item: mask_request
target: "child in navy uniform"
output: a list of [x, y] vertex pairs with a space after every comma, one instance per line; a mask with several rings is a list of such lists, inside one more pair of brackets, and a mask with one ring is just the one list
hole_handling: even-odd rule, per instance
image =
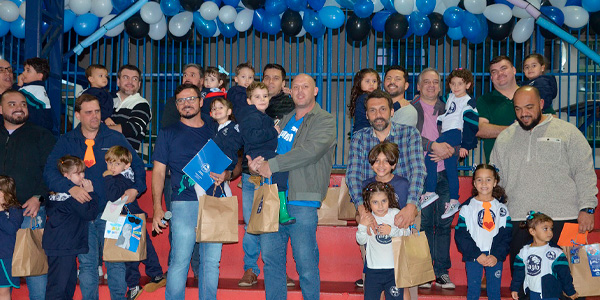
[[[105, 153], [105, 159], [108, 170], [104, 172], [105, 188], [107, 200], [113, 202], [119, 199], [124, 194], [126, 190], [133, 188], [134, 182], [134, 174], [131, 168], [132, 154], [127, 148], [120, 146], [113, 146]], [[144, 291], [153, 292], [157, 289], [166, 285], [166, 279], [164, 275], [153, 244], [146, 231], [146, 244], [147, 258], [141, 262], [145, 265], [145, 270], [151, 281], [144, 287]], [[141, 294], [142, 290], [139, 285], [140, 278], [139, 265], [140, 262], [126, 262], [126, 281], [129, 289], [126, 295], [127, 299], [136, 299]], [[127, 214], [127, 212], [134, 214], [146, 213], [139, 207], [137, 199], [129, 199], [121, 214]]]
[[201, 89], [200, 97], [203, 101], [201, 109], [201, 113], [206, 115], [210, 114], [211, 107], [211, 103], [215, 98], [220, 97], [225, 98], [227, 97], [226, 86], [227, 86], [226, 79], [227, 75], [216, 67], [207, 67], [205, 73], [204, 88]]
[[0, 298], [5, 299], [10, 299], [11, 295], [11, 288], [20, 288], [20, 283], [19, 278], [15, 278], [11, 276], [12, 268], [12, 261], [16, 238], [16, 234], [24, 219], [22, 210], [16, 196], [15, 182], [11, 177], [0, 175], [0, 243], [3, 247], [0, 247], [0, 266], [2, 269], [0, 273]]
[[[214, 140], [217, 144], [232, 161], [232, 163], [235, 167], [237, 160], [237, 151], [243, 146], [243, 140], [239, 129], [239, 125], [233, 121], [232, 110], [232, 103], [225, 99], [218, 97], [213, 100], [211, 104], [211, 116], [218, 124], [217, 134]], [[233, 196], [228, 182], [224, 182], [223, 186], [226, 196]]]
[[93, 188], [91, 181], [84, 178], [85, 165], [82, 159], [67, 154], [57, 162], [58, 170], [76, 186], [81, 186], [92, 198], [90, 202], [80, 203], [67, 193], [59, 193], [51, 194], [46, 205], [48, 219], [46, 225], [42, 241], [42, 245], [48, 258], [48, 282], [46, 288], [46, 299], [72, 299], [75, 291], [77, 280], [77, 269], [76, 258], [78, 254], [88, 253], [88, 223], [97, 217], [98, 197]]
[[254, 77], [255, 71], [253, 67], [249, 62], [245, 62], [238, 65], [235, 70], [235, 74], [234, 78], [233, 78], [237, 85], [233, 86], [228, 90], [227, 95], [227, 99], [232, 103], [233, 109], [233, 115], [239, 120], [244, 116], [243, 114], [247, 110], [249, 105], [247, 101], [247, 89], [254, 81]]
[[500, 179], [496, 167], [486, 164], [479, 164], [473, 173], [473, 186], [472, 197], [463, 203], [460, 208], [458, 223], [455, 228], [455, 239], [458, 250], [462, 253], [466, 268], [468, 283], [467, 300], [479, 299], [481, 288], [481, 281], [483, 269], [485, 269], [487, 284], [487, 295], [489, 300], [500, 300], [500, 292], [503, 262], [508, 254], [512, 237], [512, 223], [506, 206], [497, 199], [506, 199], [504, 190], [498, 184]]
[[540, 54], [534, 53], [524, 58], [523, 65], [523, 73], [528, 80], [521, 83], [521, 86], [529, 85], [537, 88], [540, 94], [540, 98], [544, 100], [544, 104], [541, 112], [545, 114], [547, 113], [554, 114], [556, 113], [552, 105], [553, 101], [557, 96], [558, 91], [556, 78], [552, 75], [544, 74], [547, 67], [546, 58]]
[[29, 121], [37, 125], [45, 128], [56, 134], [53, 130], [53, 123], [51, 111], [51, 104], [45, 88], [44, 81], [49, 77], [50, 69], [47, 59], [36, 58], [25, 59], [23, 73], [18, 76], [18, 86], [22, 87], [19, 90], [26, 96], [29, 113]]
[[368, 159], [376, 175], [376, 176], [363, 181], [363, 188], [367, 186], [369, 183], [377, 181], [390, 184], [394, 189], [396, 196], [396, 200], [400, 209], [406, 206], [408, 194], [409, 183], [407, 179], [403, 177], [392, 174], [398, 162], [399, 152], [398, 145], [387, 141], [384, 141], [372, 148], [369, 152]]
[[[100, 105], [101, 113], [101, 120], [105, 121], [106, 119], [111, 117], [114, 111], [114, 103], [113, 96], [105, 89], [108, 83], [108, 71], [106, 67], [102, 65], [96, 64], [92, 64], [86, 68], [85, 73], [86, 77], [90, 83], [90, 87], [82, 92], [82, 94], [89, 94], [95, 96], [98, 100]], [[112, 120], [108, 122], [114, 123]]]
[[354, 83], [351, 92], [351, 98], [349, 106], [348, 104], [350, 118], [354, 120], [352, 131], [353, 133], [363, 128], [370, 127], [370, 124], [366, 116], [366, 108], [365, 104], [367, 95], [375, 90], [380, 88], [381, 84], [381, 79], [378, 72], [371, 68], [365, 68], [356, 73], [353, 80]]
[[524, 229], [526, 228], [533, 237], [533, 243], [524, 246], [515, 258], [514, 265], [513, 277], [510, 288], [512, 299], [518, 300], [518, 292], [523, 288], [528, 295], [530, 300], [551, 299], [560, 299], [564, 291], [569, 298], [574, 299], [579, 297], [573, 285], [573, 279], [568, 265], [568, 261], [561, 248], [548, 244], [553, 236], [552, 226], [554, 221], [548, 216], [539, 212], [530, 211], [525, 222], [521, 223], [520, 227]]

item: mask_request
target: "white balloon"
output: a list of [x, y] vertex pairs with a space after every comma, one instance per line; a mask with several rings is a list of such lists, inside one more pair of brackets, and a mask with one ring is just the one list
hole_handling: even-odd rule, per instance
[[204, 19], [209, 21], [214, 20], [219, 16], [219, 8], [216, 3], [215, 3], [211, 1], [205, 1], [201, 6], [199, 10], [200, 14]]
[[486, 0], [464, 0], [464, 5], [465, 9], [473, 14], [482, 14], [484, 11], [486, 7]]
[[[124, 24], [122, 23], [109, 30], [104, 34], [109, 37], [114, 37], [120, 34], [124, 29]], [[117, 15], [113, 14], [109, 14], [101, 19], [100, 23], [100, 27], [104, 26], [106, 23], [113, 19]]]
[[237, 16], [237, 12], [234, 7], [233, 7], [229, 5], [224, 5], [220, 10], [218, 15], [221, 22], [225, 23], [223, 24], [228, 24], [232, 23], [236, 20]]
[[149, 28], [149, 32], [148, 34], [151, 39], [156, 40], [161, 40], [166, 36], [167, 32], [167, 24], [165, 16], [163, 15], [161, 19], [157, 22], [153, 24], [150, 24]]
[[340, 6], [340, 4], [335, 0], [326, 0], [323, 6], [323, 7], [330, 6], [334, 6], [339, 8]]
[[85, 14], [89, 12], [91, 8], [91, 0], [71, 0], [69, 4], [71, 10], [77, 15], [81, 15]]
[[447, 7], [458, 6], [458, 5], [460, 1], [461, 0], [442, 0], [446, 6]]
[[415, 7], [414, 2], [414, 0], [394, 0], [394, 7], [398, 13], [402, 14], [403, 15], [410, 15]]
[[108, 15], [109, 15], [113, 8], [112, 2], [109, 0], [95, 0], [91, 3], [91, 7], [90, 12], [100, 18], [104, 17]]
[[[530, 18], [532, 17], [525, 9], [514, 6], [512, 10], [513, 17], [514, 16], [518, 18]], [[539, 10], [541, 6], [540, 0], [529, 0], [527, 1]]]
[[220, 31], [218, 25], [216, 28], [215, 34], [214, 32], [213, 37], [218, 37], [220, 35]]
[[192, 12], [184, 11], [172, 17], [169, 22], [168, 27], [169, 31], [176, 37], [181, 37], [185, 35], [189, 31], [191, 26], [193, 22], [193, 16]]
[[19, 15], [24, 19], [26, 19], [26, 1], [22, 1], [24, 2], [19, 6]]
[[[296, 37], [301, 37], [305, 35], [306, 34], [306, 30], [302, 26], [300, 33], [297, 34]], [[304, 11], [300, 11], [299, 14], [301, 15], [302, 21], [304, 16]]]
[[251, 27], [254, 13], [254, 10], [244, 9], [237, 14], [237, 17], [234, 22], [234, 26], [238, 32], [244, 32], [248, 30]]
[[444, 2], [439, 0], [438, 0], [434, 9], [434, 12], [436, 12], [442, 15], [443, 15], [445, 11], [447, 8]]
[[18, 19], [19, 15], [19, 8], [14, 2], [8, 0], [0, 2], [0, 19], [1, 19], [7, 22], [12, 22]]
[[512, 10], [507, 5], [503, 4], [492, 4], [494, 5], [487, 6], [483, 13], [486, 18], [490, 21], [497, 24], [504, 24], [510, 21], [512, 17]]
[[374, 12], [373, 10], [374, 14], [376, 12], [378, 12], [385, 8], [384, 7], [381, 1], [382, 0], [373, 0], [374, 8]]
[[551, 5], [559, 8], [565, 7], [567, 0], [550, 0]]
[[69, 6], [70, 1], [68, 0], [64, 0], [65, 9], [68, 9], [65, 7]]
[[164, 18], [164, 14], [163, 14], [159, 4], [160, 3], [151, 1], [144, 4], [140, 10], [140, 15], [144, 22], [145, 22], [151, 25], [154, 24], [158, 23], [160, 21]]
[[517, 43], [522, 43], [528, 40], [531, 36], [533, 32], [535, 21], [533, 18], [525, 18], [527, 19], [522, 19], [517, 22], [513, 30], [512, 35], [513, 40]]
[[564, 24], [571, 28], [576, 29], [580, 28], [584, 26], [588, 23], [589, 19], [589, 13], [583, 8], [579, 6], [566, 6], [561, 9], [564, 15]]

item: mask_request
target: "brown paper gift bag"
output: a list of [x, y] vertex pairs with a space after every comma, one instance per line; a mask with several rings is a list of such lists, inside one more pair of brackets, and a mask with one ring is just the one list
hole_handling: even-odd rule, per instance
[[350, 198], [349, 190], [344, 177], [341, 182], [338, 201], [338, 220], [356, 220], [356, 209], [354, 205], [351, 201], [351, 196]]
[[260, 234], [264, 233], [277, 232], [279, 228], [279, 215], [280, 203], [278, 193], [278, 189], [276, 184], [262, 184], [254, 193], [252, 212], [250, 218], [246, 231], [252, 234]]
[[593, 277], [590, 269], [590, 265], [588, 262], [588, 256], [586, 250], [584, 249], [585, 245], [579, 248], [578, 254], [580, 262], [576, 264], [571, 264], [571, 251], [572, 247], [562, 247], [565, 254], [569, 263], [569, 267], [573, 278], [573, 283], [576, 290], [580, 297], [596, 296], [600, 296], [600, 277]]
[[338, 201], [340, 193], [340, 187], [329, 187], [326, 196], [322, 203], [320, 208], [317, 210], [318, 214], [318, 225], [343, 226], [347, 225], [346, 221], [338, 219]]
[[400, 288], [411, 287], [435, 280], [436, 279], [433, 268], [428, 242], [424, 232], [418, 232], [408, 236], [396, 237], [392, 238], [392, 243], [394, 254], [394, 269], [396, 286]]
[[103, 256], [103, 260], [109, 262], [129, 262], [140, 261], [145, 260], [147, 256], [146, 245], [147, 228], [146, 227], [146, 216], [143, 212], [142, 214], [134, 214], [142, 220], [141, 232], [140, 237], [139, 244], [136, 252], [129, 251], [116, 245], [118, 239], [104, 239]]
[[231, 243], [238, 243], [238, 202], [236, 196], [230, 197], [217, 197], [204, 195], [199, 197], [199, 206], [196, 233], [196, 242]]
[[42, 247], [42, 238], [44, 229], [35, 229], [27, 228], [25, 229], [19, 229], [17, 232], [12, 262], [12, 276], [17, 277], [37, 276], [40, 275], [47, 274], [48, 270], [47, 257]]

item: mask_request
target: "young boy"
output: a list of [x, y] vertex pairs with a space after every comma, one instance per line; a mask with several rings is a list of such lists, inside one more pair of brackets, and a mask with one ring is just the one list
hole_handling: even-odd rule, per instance
[[254, 81], [255, 70], [249, 62], [247, 62], [238, 65], [235, 70], [235, 74], [234, 80], [237, 85], [231, 88], [227, 93], [227, 98], [233, 105], [233, 114], [236, 118], [240, 118], [242, 113], [248, 108], [249, 104], [246, 99], [248, 98], [246, 89], [251, 85]]
[[72, 299], [75, 291], [77, 280], [77, 265], [76, 260], [77, 254], [88, 253], [88, 223], [97, 217], [98, 197], [93, 188], [91, 181], [84, 178], [85, 165], [81, 159], [67, 154], [56, 163], [61, 174], [77, 186], [81, 186], [92, 198], [90, 202], [80, 203], [67, 193], [58, 193], [50, 195], [46, 206], [48, 218], [42, 241], [42, 245], [48, 257], [48, 282], [46, 286], [46, 299]]
[[108, 71], [106, 67], [102, 65], [96, 64], [91, 64], [85, 71], [86, 77], [90, 83], [90, 87], [82, 92], [82, 94], [89, 94], [95, 96], [98, 100], [100, 105], [101, 111], [101, 119], [103, 122], [111, 117], [114, 111], [114, 102], [113, 98], [110, 94], [105, 88], [108, 83]]
[[22, 87], [19, 90], [26, 96], [29, 113], [29, 117], [28, 120], [37, 125], [53, 131], [53, 125], [50, 100], [48, 96], [43, 82], [48, 78], [50, 70], [48, 60], [35, 57], [25, 60], [23, 73], [18, 76], [18, 86]]
[[[133, 188], [134, 178], [134, 174], [131, 168], [132, 154], [125, 147], [119, 146], [113, 146], [106, 152], [105, 157], [108, 170], [104, 172], [105, 188], [107, 200], [113, 202], [119, 199], [127, 189]], [[141, 262], [145, 265], [146, 274], [152, 279], [143, 289], [148, 292], [153, 292], [157, 289], [166, 285], [166, 280], [159, 262], [155, 249], [149, 236], [147, 234], [146, 243], [147, 258]], [[129, 290], [126, 295], [127, 299], [136, 299], [140, 295], [142, 291], [139, 285], [140, 278], [139, 265], [140, 262], [126, 262], [126, 279]], [[127, 209], [132, 214], [146, 213], [139, 207], [137, 200], [128, 199], [128, 203], [123, 209], [122, 214], [127, 214]]]
[[227, 92], [225, 91], [226, 83], [226, 77], [228, 74], [223, 70], [221, 70], [215, 67], [207, 67], [205, 74], [204, 87], [201, 91], [200, 98], [203, 99], [203, 104], [201, 108], [201, 113], [209, 115], [211, 110], [211, 104], [213, 100], [218, 97], [227, 98]]

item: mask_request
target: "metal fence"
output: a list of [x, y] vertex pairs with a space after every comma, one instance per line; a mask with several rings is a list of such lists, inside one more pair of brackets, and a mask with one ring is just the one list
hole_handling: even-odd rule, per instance
[[[287, 71], [287, 86], [296, 74], [306, 73], [314, 77], [320, 90], [317, 101], [337, 119], [337, 147], [334, 168], [346, 168], [351, 121], [346, 114], [354, 75], [360, 69], [368, 67], [376, 69], [382, 75], [388, 65], [401, 64], [409, 71], [409, 87], [405, 98], [412, 99], [416, 93], [417, 76], [423, 68], [433, 67], [441, 72], [443, 79], [455, 68], [465, 68], [472, 71], [475, 78], [473, 97], [477, 97], [492, 89], [488, 67], [488, 62], [496, 55], [509, 55], [517, 68], [517, 80], [524, 79], [521, 65], [524, 57], [531, 53], [541, 53], [550, 61], [549, 73], [556, 76], [560, 94], [552, 103], [559, 117], [578, 126], [590, 142], [596, 155], [596, 141], [600, 138], [597, 120], [600, 107], [597, 103], [600, 91], [598, 81], [599, 67], [582, 55], [573, 47], [558, 40], [545, 40], [536, 29], [531, 40], [522, 44], [516, 44], [512, 40], [498, 41], [487, 40], [481, 44], [471, 44], [465, 40], [453, 41], [447, 37], [438, 40], [415, 36], [402, 40], [390, 40], [382, 33], [371, 33], [364, 42], [348, 42], [344, 28], [335, 30], [329, 29], [321, 38], [299, 37], [273, 36], [251, 30], [231, 38], [203, 38], [196, 34], [184, 41], [178, 41], [169, 36], [160, 41], [129, 39], [125, 33], [113, 38], [103, 38], [84, 51], [81, 55], [71, 56], [63, 65], [63, 113], [65, 121], [61, 128], [64, 133], [74, 127], [73, 109], [74, 100], [80, 90], [87, 87], [84, 71], [89, 64], [96, 63], [105, 65], [109, 71], [110, 80], [108, 88], [112, 91], [116, 91], [116, 71], [120, 65], [128, 63], [138, 65], [142, 72], [142, 87], [139, 93], [151, 103], [152, 118], [147, 136], [140, 153], [151, 167], [153, 142], [159, 129], [162, 108], [181, 80], [183, 65], [194, 62], [204, 66], [221, 66], [230, 72], [229, 87], [233, 83], [234, 69], [240, 63], [250, 61], [256, 69], [256, 80], [262, 79], [262, 68], [265, 64], [274, 62], [283, 65]], [[20, 74], [22, 68], [22, 41], [9, 36], [2, 37], [2, 57], [10, 61]], [[590, 35], [588, 28], [572, 33], [585, 42], [596, 52], [600, 51], [598, 35]], [[72, 30], [65, 35], [65, 51], [71, 50], [81, 39]], [[482, 159], [482, 147], [478, 147], [461, 165], [464, 171], [469, 165]], [[444, 94], [450, 91], [444, 85], [441, 90]]]

